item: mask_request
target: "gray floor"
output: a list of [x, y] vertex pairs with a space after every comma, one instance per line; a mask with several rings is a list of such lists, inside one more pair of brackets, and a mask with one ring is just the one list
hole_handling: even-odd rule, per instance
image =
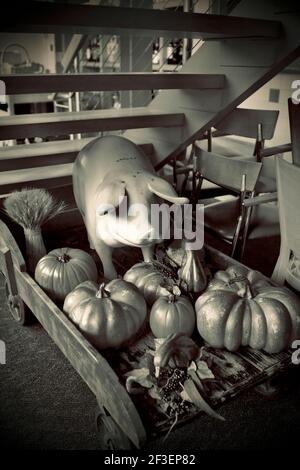
[[[7, 350], [7, 365], [0, 365], [0, 436], [1, 448], [12, 449], [98, 449], [99, 445], [94, 425], [95, 399], [89, 390], [42, 328], [38, 324], [26, 328], [18, 326], [10, 317], [4, 302], [3, 287], [0, 291], [0, 338], [6, 342]], [[220, 423], [204, 416], [172, 432], [168, 440], [164, 442], [160, 439], [149, 442], [146, 447], [149, 451], [170, 450], [235, 449], [247, 449], [294, 448], [298, 444], [300, 431], [300, 396], [299, 369], [295, 366], [288, 378], [289, 387], [277, 400], [267, 401], [252, 391], [247, 392], [230, 403], [225, 404], [220, 411], [226, 419], [226, 423]]]

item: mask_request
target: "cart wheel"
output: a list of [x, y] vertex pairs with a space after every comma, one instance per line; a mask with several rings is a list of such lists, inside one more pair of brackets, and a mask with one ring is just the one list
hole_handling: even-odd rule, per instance
[[11, 295], [9, 291], [8, 285], [9, 284], [5, 283], [5, 293], [9, 310], [11, 315], [15, 321], [24, 326], [27, 325], [32, 324], [34, 320], [34, 317], [31, 311], [24, 303], [21, 298], [17, 295]]
[[111, 416], [105, 411], [101, 410], [100, 412], [98, 407], [96, 413], [96, 426], [99, 433], [100, 439], [101, 450], [129, 450], [134, 448], [134, 447], [130, 440], [115, 422]]

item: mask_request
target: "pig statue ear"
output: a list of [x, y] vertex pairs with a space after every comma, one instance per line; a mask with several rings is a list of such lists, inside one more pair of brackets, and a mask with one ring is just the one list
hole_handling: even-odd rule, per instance
[[148, 183], [148, 187], [151, 192], [163, 199], [169, 202], [176, 204], [186, 204], [190, 201], [184, 197], [179, 197], [173, 187], [167, 181], [162, 178], [153, 176]]
[[98, 187], [97, 194], [97, 203], [98, 207], [97, 211], [98, 215], [102, 215], [112, 209], [117, 207], [121, 204], [124, 199], [126, 195], [125, 184], [122, 180], [117, 180], [107, 183], [103, 183]]

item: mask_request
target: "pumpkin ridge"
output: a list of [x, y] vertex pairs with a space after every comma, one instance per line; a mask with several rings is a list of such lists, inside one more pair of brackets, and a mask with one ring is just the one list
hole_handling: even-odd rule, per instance
[[[223, 348], [224, 346], [224, 336], [223, 332], [225, 328], [229, 315], [233, 306], [240, 298], [237, 294], [233, 292], [221, 291], [209, 291], [210, 296], [208, 296], [204, 304], [196, 308], [197, 326], [200, 334], [212, 347]], [[210, 308], [216, 301], [221, 303], [221, 310], [217, 312], [215, 306], [211, 312]], [[224, 292], [227, 294], [224, 297]]]
[[259, 304], [255, 299], [249, 299], [248, 302], [251, 312], [251, 334], [249, 340], [249, 346], [255, 349], [264, 349], [266, 344], [267, 338], [267, 322], [263, 310]]
[[282, 292], [278, 292], [278, 290], [273, 289], [269, 294], [270, 298], [278, 300], [285, 306], [288, 311], [292, 321], [293, 327], [293, 333], [291, 341], [295, 339], [300, 339], [300, 303], [298, 298], [296, 295], [292, 295], [287, 291]]
[[[83, 278], [88, 276], [85, 274], [87, 273], [86, 270], [82, 269], [83, 268], [79, 265], [78, 264], [76, 265], [70, 262], [68, 267], [71, 272], [76, 280], [78, 286], [81, 283]], [[82, 275], [80, 277], [79, 273], [80, 274]], [[80, 273], [79, 272], [80, 270]]]
[[[50, 284], [50, 290], [51, 292], [55, 292], [57, 290], [57, 282], [56, 282], [58, 277], [57, 268], [57, 264], [56, 259], [52, 259], [52, 268], [49, 273], [49, 274], [45, 275], [50, 279], [51, 283]], [[43, 268], [47, 270], [47, 265]], [[60, 286], [60, 285], [58, 286], [59, 288]]]
[[[182, 324], [183, 320], [183, 315], [181, 316], [179, 309], [181, 301], [180, 303], [180, 301], [181, 299], [180, 296], [177, 302], [170, 305], [169, 310], [171, 306], [173, 310], [173, 315], [176, 320], [176, 330], [178, 331], [182, 331], [182, 327], [185, 326]], [[183, 310], [184, 314], [186, 313], [185, 310], [185, 305], [183, 304], [182, 303], [181, 307]]]
[[243, 318], [242, 311], [245, 304], [245, 300], [241, 298], [235, 303], [234, 303], [232, 307], [229, 312], [227, 319], [225, 322], [224, 339], [224, 346], [230, 351], [236, 351], [241, 343], [243, 339]]
[[142, 325], [140, 325], [138, 320], [139, 315], [136, 314], [136, 310], [130, 305], [128, 304], [124, 304], [124, 306], [122, 310], [123, 316], [125, 313], [127, 321], [126, 323], [125, 321], [125, 326], [127, 330], [127, 335], [130, 331], [134, 331], [134, 335], [138, 332]]

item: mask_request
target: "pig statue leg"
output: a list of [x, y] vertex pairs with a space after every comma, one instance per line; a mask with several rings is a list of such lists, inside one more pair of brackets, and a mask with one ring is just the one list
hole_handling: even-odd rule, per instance
[[103, 271], [105, 277], [110, 280], [117, 278], [118, 276], [117, 272], [113, 264], [112, 259], [112, 253], [113, 249], [105, 244], [100, 242], [101, 241], [97, 241], [95, 244], [95, 249], [102, 263]]
[[89, 236], [88, 234], [88, 239], [90, 247], [90, 249], [95, 250], [95, 248], [94, 244], [92, 240]]
[[145, 263], [146, 262], [151, 262], [153, 259], [154, 249], [154, 245], [150, 245], [152, 246], [145, 246], [141, 248], [142, 250], [143, 255]]

